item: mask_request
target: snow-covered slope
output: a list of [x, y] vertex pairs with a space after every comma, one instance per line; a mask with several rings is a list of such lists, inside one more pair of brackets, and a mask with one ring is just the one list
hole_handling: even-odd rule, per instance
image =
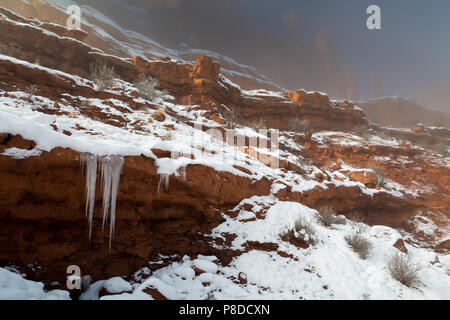
[[[420, 284], [413, 288], [408, 288], [392, 278], [387, 267], [389, 258], [398, 251], [392, 246], [401, 236], [396, 230], [383, 226], [369, 226], [352, 222], [347, 220], [345, 225], [335, 225], [331, 228], [324, 227], [317, 222], [317, 214], [313, 210], [294, 202], [281, 202], [272, 197], [245, 199], [242, 203], [256, 203], [269, 206], [264, 219], [246, 223], [238, 218], [229, 219], [213, 231], [212, 237], [219, 237], [223, 234], [233, 234], [237, 236], [231, 246], [236, 249], [244, 249], [243, 245], [249, 241], [276, 243], [279, 251], [265, 251], [253, 249], [239, 256], [226, 268], [208, 262], [218, 258], [201, 256], [194, 260], [186, 256], [174, 263], [151, 274], [150, 278], [142, 279], [143, 274], [148, 274], [149, 270], [145, 268], [137, 272], [133, 281], [133, 294], [125, 293], [121, 295], [104, 297], [103, 299], [141, 299], [150, 298], [142, 291], [149, 287], [157, 288], [168, 299], [308, 299], [450, 299], [450, 279], [447, 274], [450, 261], [449, 256], [439, 256], [440, 263], [432, 265], [436, 255], [432, 251], [407, 246], [414, 258], [414, 262], [422, 267], [419, 273]], [[281, 240], [279, 234], [293, 226], [297, 220], [302, 218], [310, 220], [319, 244], [305, 250]], [[374, 245], [367, 260], [362, 260], [346, 243], [345, 236], [354, 233], [356, 229], [364, 229], [364, 233]], [[82, 298], [96, 298], [93, 290], [86, 293]], [[203, 265], [204, 272], [197, 276], [193, 270]], [[232, 279], [244, 278], [246, 283], [240, 283]]]

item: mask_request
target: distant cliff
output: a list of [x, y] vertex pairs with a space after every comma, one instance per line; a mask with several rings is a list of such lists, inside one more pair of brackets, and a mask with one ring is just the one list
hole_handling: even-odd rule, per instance
[[409, 99], [397, 97], [386, 97], [357, 103], [366, 113], [367, 116], [370, 121], [386, 126], [401, 127], [410, 127], [417, 123], [421, 123], [427, 126], [443, 126], [449, 128], [450, 126], [450, 114], [440, 111], [434, 111], [426, 109], [425, 107]]

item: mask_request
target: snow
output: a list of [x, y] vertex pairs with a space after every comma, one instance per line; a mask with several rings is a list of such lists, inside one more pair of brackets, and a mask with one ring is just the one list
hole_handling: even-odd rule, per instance
[[107, 292], [112, 294], [121, 293], [129, 291], [132, 291], [132, 287], [130, 284], [120, 277], [116, 277], [106, 280], [103, 284], [103, 288], [107, 290]]
[[12, 147], [14, 148], [10, 148], [6, 149], [3, 153], [0, 154], [1, 155], [10, 157], [14, 159], [24, 159], [30, 157], [37, 157], [41, 155], [41, 151], [35, 149], [29, 150]]
[[92, 82], [83, 78], [76, 76], [57, 70], [44, 67], [31, 63], [1, 54], [0, 55], [0, 60], [5, 60], [10, 62], [14, 64], [21, 65], [28, 68], [33, 69], [37, 69], [46, 72], [66, 81], [72, 81], [72, 83], [78, 86], [88, 87], [92, 87]]
[[[226, 221], [214, 230], [214, 234], [232, 233], [238, 236], [233, 242], [232, 248], [238, 249], [247, 241], [273, 242], [279, 245], [278, 251], [282, 251], [297, 258], [293, 259], [280, 256], [277, 252], [253, 250], [235, 257], [229, 266], [217, 266], [203, 256], [199, 256], [193, 260], [186, 256], [180, 261], [155, 271], [151, 277], [136, 285], [133, 293], [125, 298], [142, 298], [143, 290], [148, 287], [155, 288], [169, 299], [204, 299], [208, 298], [240, 300], [245, 299], [427, 299], [450, 299], [450, 280], [446, 274], [450, 260], [439, 254], [439, 259], [446, 267], [430, 264], [437, 255], [430, 250], [405, 244], [414, 261], [420, 264], [422, 268], [419, 273], [420, 283], [413, 288], [408, 288], [393, 279], [386, 268], [389, 257], [398, 251], [392, 246], [401, 236], [397, 230], [383, 226], [369, 226], [359, 223], [348, 223], [344, 225], [337, 225], [332, 229], [320, 225], [316, 220], [316, 211], [297, 203], [287, 202], [272, 202], [273, 198], [268, 197], [266, 204], [271, 206], [267, 212], [265, 219], [243, 223], [238, 220], [225, 217]], [[315, 246], [307, 249], [301, 249], [282, 241], [279, 237], [280, 232], [292, 226], [298, 218], [306, 218], [312, 225], [319, 241]], [[373, 247], [367, 260], [362, 260], [347, 244], [344, 237], [354, 232], [356, 227], [372, 242]], [[231, 278], [237, 279], [240, 273], [247, 277], [247, 284], [236, 284]], [[194, 267], [204, 270], [210, 268], [206, 273], [195, 276]], [[265, 201], [263, 197], [245, 202]]]
[[69, 292], [61, 290], [45, 291], [43, 283], [26, 280], [20, 275], [3, 268], [0, 268], [0, 300], [70, 300]]
[[[196, 154], [196, 159], [181, 157], [177, 159], [162, 158], [155, 161], [161, 180], [159, 186], [167, 191], [170, 174], [182, 174], [188, 165], [197, 163], [207, 165], [220, 170], [228, 170], [244, 176], [249, 176], [231, 166], [241, 165], [253, 172], [255, 178], [264, 176], [274, 179], [270, 196], [256, 196], [242, 201], [236, 208], [238, 214], [235, 219], [224, 215], [225, 222], [213, 230], [211, 235], [213, 239], [223, 238], [223, 234], [235, 234], [231, 249], [242, 249], [247, 241], [254, 241], [276, 243], [280, 252], [284, 252], [296, 258], [282, 257], [276, 252], [251, 250], [236, 257], [228, 267], [214, 264], [215, 257], [198, 256], [194, 259], [186, 257], [152, 273], [148, 279], [132, 284], [132, 293], [101, 297], [104, 299], [152, 299], [144, 292], [145, 288], [154, 288], [170, 299], [204, 299], [212, 297], [221, 299], [449, 299], [450, 285], [446, 271], [450, 266], [450, 260], [438, 254], [441, 265], [432, 265], [427, 261], [434, 261], [436, 254], [429, 250], [406, 244], [407, 248], [423, 267], [419, 274], [420, 282], [417, 288], [404, 287], [391, 277], [386, 268], [387, 260], [395, 251], [392, 245], [400, 236], [398, 231], [387, 227], [377, 226], [360, 228], [373, 243], [374, 247], [367, 260], [362, 260], [346, 244], [344, 237], [355, 230], [355, 224], [340, 225], [328, 230], [317, 222], [317, 211], [297, 203], [278, 201], [273, 195], [287, 186], [291, 187], [293, 192], [300, 192], [319, 187], [326, 189], [329, 184], [350, 186], [357, 185], [365, 192], [381, 192], [347, 180], [342, 182], [334, 179], [322, 183], [304, 178], [291, 172], [283, 172], [263, 165], [245, 156], [246, 163], [238, 159], [230, 163], [220, 162], [216, 153], [201, 158], [189, 135], [199, 134], [202, 138], [194, 141], [201, 147], [206, 146], [214, 151], [236, 151], [232, 146], [214, 145], [204, 132], [173, 122], [169, 116], [167, 121], [184, 134], [174, 141], [165, 141], [155, 138], [152, 134], [165, 134], [159, 124], [154, 124], [150, 135], [141, 135], [80, 117], [75, 119], [42, 114], [26, 105], [19, 107], [16, 98], [1, 97], [0, 102], [0, 127], [2, 131], [18, 134], [37, 142], [36, 152], [45, 151], [60, 145], [70, 145], [79, 150], [92, 151], [96, 153], [83, 156], [86, 178], [87, 215], [89, 220], [93, 207], [92, 196], [94, 192], [98, 160], [102, 177], [105, 222], [110, 217], [110, 241], [113, 237], [115, 210], [115, 196], [118, 187], [123, 158], [115, 153], [120, 150], [139, 154], [150, 147], [157, 147], [163, 150], [181, 150], [181, 146], [190, 145], [189, 154]], [[307, 220], [316, 232], [317, 244], [307, 249], [300, 249], [279, 239], [281, 232], [291, 229], [300, 217]], [[8, 274], [8, 287], [0, 293], [10, 292], [10, 297], [25, 296], [40, 299], [67, 297], [67, 292], [43, 293], [42, 284], [32, 284], [33, 289], [21, 289], [22, 284], [9, 278], [17, 276]], [[54, 123], [60, 128], [70, 128], [76, 121], [86, 128], [102, 133], [102, 138], [78, 132], [69, 137], [51, 129], [49, 124]], [[83, 295], [81, 299], [98, 299], [98, 294], [106, 281], [95, 282]], [[232, 279], [238, 277], [239, 273], [244, 273], [248, 280], [247, 285], [236, 284]], [[124, 281], [113, 280], [112, 288], [131, 288]], [[247, 220], [256, 217], [255, 213], [267, 207], [263, 219]], [[336, 133], [322, 133], [315, 138], [327, 140]], [[134, 119], [149, 117], [145, 113], [133, 112]], [[342, 162], [342, 170], [367, 170], [354, 168]], [[253, 204], [253, 209], [249, 211], [242, 208], [243, 204]], [[203, 274], [196, 276], [193, 268], [204, 270]], [[6, 151], [13, 155], [18, 152]]]
[[283, 99], [286, 99], [286, 97], [283, 92], [277, 92], [265, 90], [242, 90], [242, 93], [245, 95], [253, 97], [271, 97]]
[[207, 260], [201, 259], [196, 259], [193, 261], [193, 265], [197, 268], [203, 271], [210, 273], [216, 273], [218, 269], [216, 264]]

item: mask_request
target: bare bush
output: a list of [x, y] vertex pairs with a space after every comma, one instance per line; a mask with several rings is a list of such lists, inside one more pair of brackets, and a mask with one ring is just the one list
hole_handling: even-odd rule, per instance
[[7, 55], [5, 56], [17, 57], [21, 51], [17, 43], [11, 42], [6, 43], [0, 42], [0, 54]]
[[392, 135], [392, 134], [389, 130], [385, 130], [383, 131], [379, 131], [377, 134], [377, 136], [381, 139], [385, 140], [390, 141], [396, 140], [396, 137]]
[[251, 127], [256, 131], [259, 132], [257, 131], [263, 130], [267, 130], [267, 127], [265, 121], [262, 119], [259, 120], [259, 121], [252, 123]]
[[296, 132], [306, 132], [310, 127], [310, 125], [308, 121], [306, 120], [301, 120], [298, 118], [294, 118], [296, 119], [291, 120], [289, 124], [289, 129]]
[[104, 63], [98, 63], [94, 64], [91, 64], [89, 68], [90, 68], [90, 79], [98, 86], [100, 90], [104, 90], [111, 89], [114, 85], [114, 80], [118, 77], [114, 70], [114, 67], [110, 67]]
[[290, 240], [294, 239], [298, 241], [304, 242], [310, 245], [314, 245], [317, 243], [317, 239], [315, 230], [310, 222], [300, 217], [295, 223], [293, 228], [288, 230], [284, 232], [280, 235], [282, 238], [286, 238]]
[[356, 127], [352, 130], [352, 132], [353, 134], [358, 136], [364, 140], [368, 141], [371, 137], [372, 136], [369, 130], [368, 126], [361, 125]]
[[377, 174], [377, 186], [384, 187], [385, 185], [385, 177], [379, 174]]
[[310, 171], [309, 171], [308, 167], [301, 164], [299, 165], [297, 167], [297, 165], [293, 167], [291, 171], [305, 178], [309, 175]]
[[353, 229], [355, 233], [361, 234], [367, 231], [368, 227], [367, 222], [367, 216], [362, 213], [363, 212], [355, 211], [351, 211], [347, 216], [348, 219], [352, 229]]
[[29, 102], [32, 102], [32, 98], [38, 91], [37, 85], [31, 85], [25, 89], [24, 90], [25, 96], [25, 100]]
[[376, 186], [378, 186], [384, 188], [386, 185], [386, 180], [382, 172], [377, 169], [373, 169], [373, 171], [375, 174], [377, 179]]
[[434, 145], [434, 147], [433, 147], [436, 153], [442, 155], [444, 157], [448, 157], [450, 154], [449, 154], [447, 145], [446, 145], [442, 143], [440, 144]]
[[160, 99], [164, 98], [165, 95], [167, 95], [167, 92], [165, 91], [158, 90], [159, 82], [158, 80], [150, 76], [147, 76], [143, 74], [141, 74], [138, 79], [134, 84], [137, 90], [138, 88], [139, 95], [143, 98], [151, 101], [160, 98]]
[[388, 262], [388, 268], [393, 278], [397, 280], [404, 285], [408, 287], [412, 287], [416, 283], [418, 282], [418, 273], [421, 269], [419, 265], [413, 263], [410, 256], [398, 252], [391, 257]]
[[332, 208], [328, 206], [323, 206], [318, 209], [319, 217], [319, 221], [325, 226], [330, 226], [333, 224], [345, 224], [345, 219], [341, 217], [337, 217], [336, 215], [336, 211]]
[[79, 107], [80, 108], [84, 109], [88, 109], [91, 105], [92, 104], [88, 101], [90, 100], [84, 100], [80, 102]]
[[240, 122], [240, 118], [239, 114], [236, 111], [229, 109], [223, 112], [223, 116], [226, 121], [227, 126], [232, 129], [235, 129], [239, 123]]
[[365, 223], [367, 219], [365, 215], [361, 212], [356, 210], [352, 210], [347, 216], [349, 220], [350, 220], [357, 223]]
[[346, 236], [345, 239], [350, 246], [353, 250], [355, 252], [359, 255], [361, 259], [365, 259], [369, 256], [370, 251], [373, 247], [372, 243], [369, 240], [362, 236], [358, 233], [354, 233], [354, 234]]

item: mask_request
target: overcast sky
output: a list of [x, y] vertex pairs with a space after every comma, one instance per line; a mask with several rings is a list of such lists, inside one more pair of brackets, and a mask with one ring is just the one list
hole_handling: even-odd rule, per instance
[[[125, 27], [139, 31], [168, 47], [177, 48], [184, 44], [190, 47], [217, 51], [238, 61], [255, 67], [273, 81], [288, 89], [303, 88], [324, 91], [335, 97], [356, 99], [360, 97], [364, 99], [382, 95], [396, 95], [413, 97], [430, 107], [450, 110], [450, 4], [448, 0], [264, 0], [104, 0], [89, 1], [78, 1], [96, 7]], [[368, 30], [366, 26], [366, 9], [371, 3], [381, 6], [382, 30]]]

